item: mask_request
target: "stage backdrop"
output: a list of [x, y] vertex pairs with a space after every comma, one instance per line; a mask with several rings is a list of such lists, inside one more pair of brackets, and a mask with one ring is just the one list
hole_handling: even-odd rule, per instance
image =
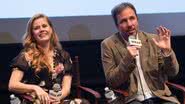
[[[94, 0], [90, 1], [86, 0], [54, 0], [50, 1], [34, 0], [27, 1], [23, 0], [7, 0], [1, 1], [0, 12], [0, 43], [17, 43], [21, 42], [22, 35], [25, 33], [26, 24], [30, 17], [37, 13], [43, 13], [49, 16], [53, 23], [61, 41], [78, 40], [88, 40], [103, 39], [107, 37], [113, 33], [117, 31], [111, 16], [111, 9], [117, 4], [121, 3], [124, 0]], [[167, 27], [172, 30], [173, 36], [180, 35], [185, 35], [185, 23], [183, 22], [185, 17], [185, 6], [183, 5], [185, 1], [179, 0], [172, 1], [162, 0], [152, 0], [148, 1], [144, 0], [126, 0], [129, 2], [133, 3], [135, 6], [139, 15], [140, 29], [149, 32], [156, 33], [156, 27], [162, 25]]]

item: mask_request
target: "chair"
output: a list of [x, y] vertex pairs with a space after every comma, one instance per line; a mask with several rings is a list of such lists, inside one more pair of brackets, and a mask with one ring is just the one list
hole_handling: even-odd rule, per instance
[[82, 86], [80, 82], [80, 74], [79, 61], [79, 57], [77, 56], [75, 56], [73, 60], [73, 75], [72, 88], [76, 88], [75, 89], [76, 96], [74, 97], [78, 98], [82, 98], [81, 91], [83, 91], [87, 92], [91, 95], [93, 95], [94, 99], [93, 104], [98, 104], [98, 101], [101, 97], [101, 95], [97, 92], [87, 87]]
[[181, 85], [169, 82], [166, 82], [166, 84], [170, 87], [181, 91], [183, 95], [183, 102], [182, 100], [181, 104], [185, 104], [185, 87]]
[[[166, 83], [170, 88], [174, 88], [176, 90], [180, 90], [182, 92], [183, 96], [183, 102], [182, 100], [181, 104], [185, 104], [185, 87], [181, 85], [169, 82], [166, 82]], [[125, 90], [115, 89], [114, 91], [119, 94], [123, 95], [124, 96], [128, 96], [129, 95], [128, 92], [124, 91]]]

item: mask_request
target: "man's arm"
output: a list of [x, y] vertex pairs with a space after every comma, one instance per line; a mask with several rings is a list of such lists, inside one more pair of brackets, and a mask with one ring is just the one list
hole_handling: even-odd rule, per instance
[[127, 51], [125, 51], [126, 53], [125, 57], [121, 58], [121, 57], [120, 55], [121, 61], [120, 59], [120, 63], [116, 63], [115, 61], [115, 57], [112, 48], [111, 50], [111, 45], [107, 42], [103, 41], [101, 44], [101, 52], [102, 62], [103, 66], [106, 79], [107, 84], [108, 84], [112, 87], [117, 87], [124, 83], [124, 82], [128, 81], [128, 79], [130, 75], [130, 73], [134, 70], [136, 66], [135, 64], [135, 60], [133, 56], [131, 56], [131, 54]]
[[176, 56], [173, 50], [170, 50], [172, 51], [168, 54], [170, 55], [165, 56], [162, 52], [162, 56], [164, 60], [163, 66], [164, 70], [164, 72], [169, 76], [176, 76], [178, 74], [179, 70], [179, 66], [178, 62], [176, 58]]
[[157, 28], [158, 36], [157, 38], [153, 38], [154, 43], [160, 48], [162, 57], [163, 57], [164, 61], [163, 65], [162, 66], [164, 69], [164, 73], [167, 73], [168, 76], [173, 76], [177, 75], [178, 71], [179, 71], [179, 67], [175, 54], [172, 49], [171, 46], [171, 31], [165, 27], [161, 26], [160, 26]]

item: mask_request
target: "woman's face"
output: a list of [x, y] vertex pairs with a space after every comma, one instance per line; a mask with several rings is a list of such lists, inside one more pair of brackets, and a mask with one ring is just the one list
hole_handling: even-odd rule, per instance
[[51, 27], [48, 23], [46, 18], [39, 18], [35, 20], [34, 21], [32, 26], [32, 30], [33, 36], [35, 39], [37, 43], [41, 44], [46, 42], [50, 42], [50, 38], [51, 38], [53, 32]]

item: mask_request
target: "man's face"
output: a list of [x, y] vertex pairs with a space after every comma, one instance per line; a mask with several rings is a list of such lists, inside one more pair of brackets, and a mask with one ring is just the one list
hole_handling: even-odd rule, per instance
[[117, 26], [119, 31], [125, 35], [127, 35], [127, 37], [131, 35], [136, 35], [138, 30], [138, 20], [136, 15], [134, 11], [130, 8], [126, 8], [120, 12], [121, 13], [117, 15], [118, 22], [118, 26]]

